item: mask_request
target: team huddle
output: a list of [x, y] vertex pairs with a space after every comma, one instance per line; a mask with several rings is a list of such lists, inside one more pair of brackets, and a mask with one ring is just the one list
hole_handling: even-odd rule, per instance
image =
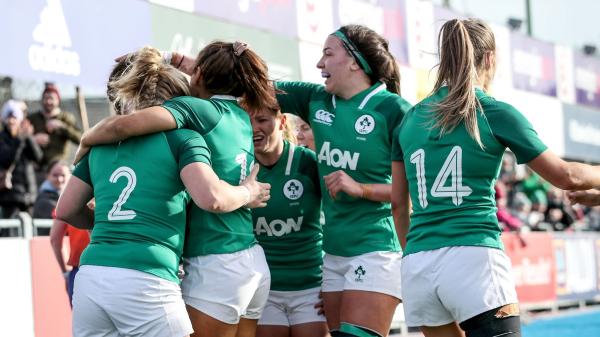
[[[596, 167], [564, 161], [546, 148], [529, 122], [515, 108], [486, 94], [495, 72], [495, 43], [492, 31], [482, 20], [454, 20], [446, 22], [439, 33], [440, 63], [433, 93], [413, 107], [400, 96], [400, 70], [383, 37], [363, 25], [345, 25], [327, 37], [318, 66], [325, 84], [271, 81], [264, 61], [243, 42], [213, 42], [201, 50], [195, 59], [147, 47], [120, 59], [109, 77], [107, 94], [117, 114], [104, 120], [83, 135], [74, 173], [57, 205], [57, 217], [75, 226], [92, 229], [91, 242], [82, 255], [73, 293], [73, 336], [165, 336], [264, 337], [387, 336], [396, 307], [403, 301], [407, 326], [420, 327], [425, 336], [520, 336], [519, 308], [509, 260], [503, 251], [494, 200], [494, 186], [506, 148], [552, 184], [567, 190], [586, 190], [600, 186], [600, 172]], [[301, 146], [295, 142], [287, 113], [297, 116], [311, 127], [315, 145]], [[96, 205], [93, 211], [86, 206], [93, 197]]]

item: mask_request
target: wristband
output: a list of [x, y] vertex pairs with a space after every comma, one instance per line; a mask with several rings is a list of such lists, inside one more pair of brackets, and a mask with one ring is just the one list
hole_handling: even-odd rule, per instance
[[169, 51], [163, 51], [161, 52], [164, 63], [171, 65], [172, 57], [173, 57], [173, 53]]
[[366, 199], [370, 199], [370, 198], [372, 195], [372, 189], [370, 185], [366, 184], [360, 184], [360, 185], [362, 192], [361, 198]]
[[250, 193], [249, 189], [244, 185], [240, 185], [240, 187], [243, 187], [243, 189], [245, 196], [245, 201], [242, 206], [243, 207], [247, 205], [250, 201], [251, 196]]

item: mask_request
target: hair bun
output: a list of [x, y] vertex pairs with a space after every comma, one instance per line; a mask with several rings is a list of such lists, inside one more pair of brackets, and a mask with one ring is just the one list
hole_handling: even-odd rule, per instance
[[246, 43], [239, 41], [235, 41], [232, 46], [233, 50], [235, 56], [239, 57], [248, 49], [248, 45]]

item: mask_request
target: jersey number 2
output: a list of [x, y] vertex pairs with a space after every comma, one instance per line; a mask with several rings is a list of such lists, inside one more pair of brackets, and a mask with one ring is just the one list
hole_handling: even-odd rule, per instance
[[[445, 161], [441, 169], [437, 175], [430, 192], [433, 197], [448, 197], [452, 198], [453, 204], [458, 207], [462, 202], [464, 197], [468, 196], [473, 192], [470, 187], [462, 185], [462, 148], [459, 146], [454, 146]], [[427, 191], [425, 175], [425, 152], [422, 148], [412, 154], [410, 158], [410, 162], [416, 165], [416, 173], [419, 199], [419, 203], [422, 208], [426, 208], [428, 204], [427, 197]], [[445, 186], [449, 177], [451, 178], [451, 182], [449, 186]]]
[[112, 221], [121, 220], [130, 220], [136, 217], [135, 211], [131, 210], [122, 210], [121, 208], [127, 200], [134, 189], [137, 181], [135, 172], [131, 168], [123, 166], [116, 169], [112, 174], [109, 180], [112, 183], [116, 183], [119, 179], [119, 178], [123, 177], [127, 180], [127, 184], [121, 192], [118, 198], [114, 203], [111, 209], [108, 214], [108, 220]]

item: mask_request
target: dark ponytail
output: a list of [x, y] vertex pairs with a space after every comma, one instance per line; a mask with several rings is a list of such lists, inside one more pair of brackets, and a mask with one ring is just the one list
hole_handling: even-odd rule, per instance
[[267, 109], [277, 109], [278, 105], [268, 75], [268, 68], [266, 64], [256, 53], [241, 42], [232, 43], [216, 41], [203, 48], [199, 53], [196, 63], [202, 77], [206, 90], [214, 94], [223, 94], [241, 97], [241, 105], [249, 112], [259, 111]]
[[341, 27], [338, 31], [342, 32], [349, 41], [355, 45], [357, 49], [362, 55], [372, 70], [371, 74], [367, 74], [370, 79], [372, 84], [378, 81], [381, 81], [386, 84], [388, 90], [400, 95], [400, 74], [399, 67], [393, 55], [390, 53], [388, 41], [380, 35], [368, 27], [360, 25], [347, 25]]

